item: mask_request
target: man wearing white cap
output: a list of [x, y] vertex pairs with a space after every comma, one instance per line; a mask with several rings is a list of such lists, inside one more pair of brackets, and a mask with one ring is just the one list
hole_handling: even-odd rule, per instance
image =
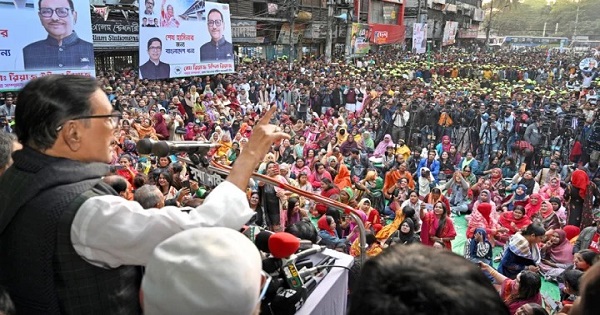
[[196, 228], [181, 232], [167, 239], [157, 246], [148, 262], [142, 284], [144, 315], [163, 314], [187, 314], [242, 315], [259, 314], [261, 286], [265, 284], [265, 278], [261, 276], [262, 270], [262, 261], [256, 246], [246, 237], [233, 229], [214, 227], [212, 228]]

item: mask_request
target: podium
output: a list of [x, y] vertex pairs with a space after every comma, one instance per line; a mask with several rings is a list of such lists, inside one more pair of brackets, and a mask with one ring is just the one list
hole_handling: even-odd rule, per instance
[[[300, 315], [342, 315], [346, 313], [348, 293], [348, 280], [349, 270], [342, 268], [333, 267], [327, 275], [323, 279], [308, 298], [300, 310], [295, 314]], [[313, 263], [317, 263], [324, 255], [336, 258], [335, 265], [350, 268], [354, 265], [354, 257], [334, 250], [327, 249], [320, 255], [314, 255], [310, 258]]]

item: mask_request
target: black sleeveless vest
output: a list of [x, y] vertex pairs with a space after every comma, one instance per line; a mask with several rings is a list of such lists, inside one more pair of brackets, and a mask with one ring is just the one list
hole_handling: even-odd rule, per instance
[[80, 206], [86, 200], [94, 196], [117, 194], [114, 190], [102, 182], [101, 178], [108, 170], [106, 165], [85, 163], [46, 156], [30, 148], [26, 147], [13, 155], [14, 165], [0, 177], [0, 285], [6, 287], [15, 304], [17, 314], [141, 314], [138, 297], [141, 278], [139, 268], [132, 266], [123, 266], [113, 269], [100, 268], [88, 263], [77, 254], [72, 245], [70, 235], [71, 225]]

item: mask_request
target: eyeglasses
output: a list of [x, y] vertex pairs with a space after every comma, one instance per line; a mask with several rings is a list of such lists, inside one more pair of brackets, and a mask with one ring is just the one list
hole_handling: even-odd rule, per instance
[[[106, 115], [94, 115], [78, 116], [67, 120], [81, 120], [85, 119], [104, 118], [110, 118], [111, 123], [113, 127], [113, 128], [117, 128], [119, 125], [120, 119], [122, 118], [122, 114], [117, 112], [118, 113], [114, 113]], [[58, 127], [57, 126], [56, 131], [60, 131], [63, 127], [64, 123]]]
[[55, 9], [51, 8], [41, 8], [40, 7], [39, 12], [42, 17], [48, 18], [52, 17], [55, 12], [57, 16], [63, 18], [64, 18], [68, 16], [71, 9], [69, 8], [60, 7]]
[[222, 22], [221, 20], [208, 20], [207, 24], [210, 26], [214, 26], [219, 27], [221, 26]]
[[270, 284], [272, 279], [271, 275], [270, 275], [264, 271], [261, 271], [261, 277], [263, 281], [262, 284], [261, 291], [259, 296], [259, 300], [263, 300], [265, 296]]
[[158, 46], [151, 46], [147, 49], [149, 50], [158, 51], [160, 51], [162, 47], [160, 46], [156, 47]]

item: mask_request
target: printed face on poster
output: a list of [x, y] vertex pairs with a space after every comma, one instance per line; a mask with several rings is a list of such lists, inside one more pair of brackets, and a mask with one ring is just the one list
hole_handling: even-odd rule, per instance
[[95, 72], [94, 67], [94, 47], [92, 43], [92, 31], [89, 4], [85, 1], [59, 0], [20, 0], [0, 4], [0, 91], [19, 90], [30, 80], [42, 76], [52, 74], [67, 74], [93, 76]]
[[18, 0], [0, 4], [0, 91], [17, 90], [23, 87], [29, 80], [42, 76], [52, 74], [67, 74], [93, 76], [95, 72], [90, 10], [88, 1], [58, 0]]
[[139, 74], [142, 79], [161, 79], [234, 72], [234, 58], [229, 5], [225, 4], [190, 0], [146, 0], [152, 2], [150, 6], [140, 1], [141, 10], [139, 36], [140, 40], [140, 63]]

